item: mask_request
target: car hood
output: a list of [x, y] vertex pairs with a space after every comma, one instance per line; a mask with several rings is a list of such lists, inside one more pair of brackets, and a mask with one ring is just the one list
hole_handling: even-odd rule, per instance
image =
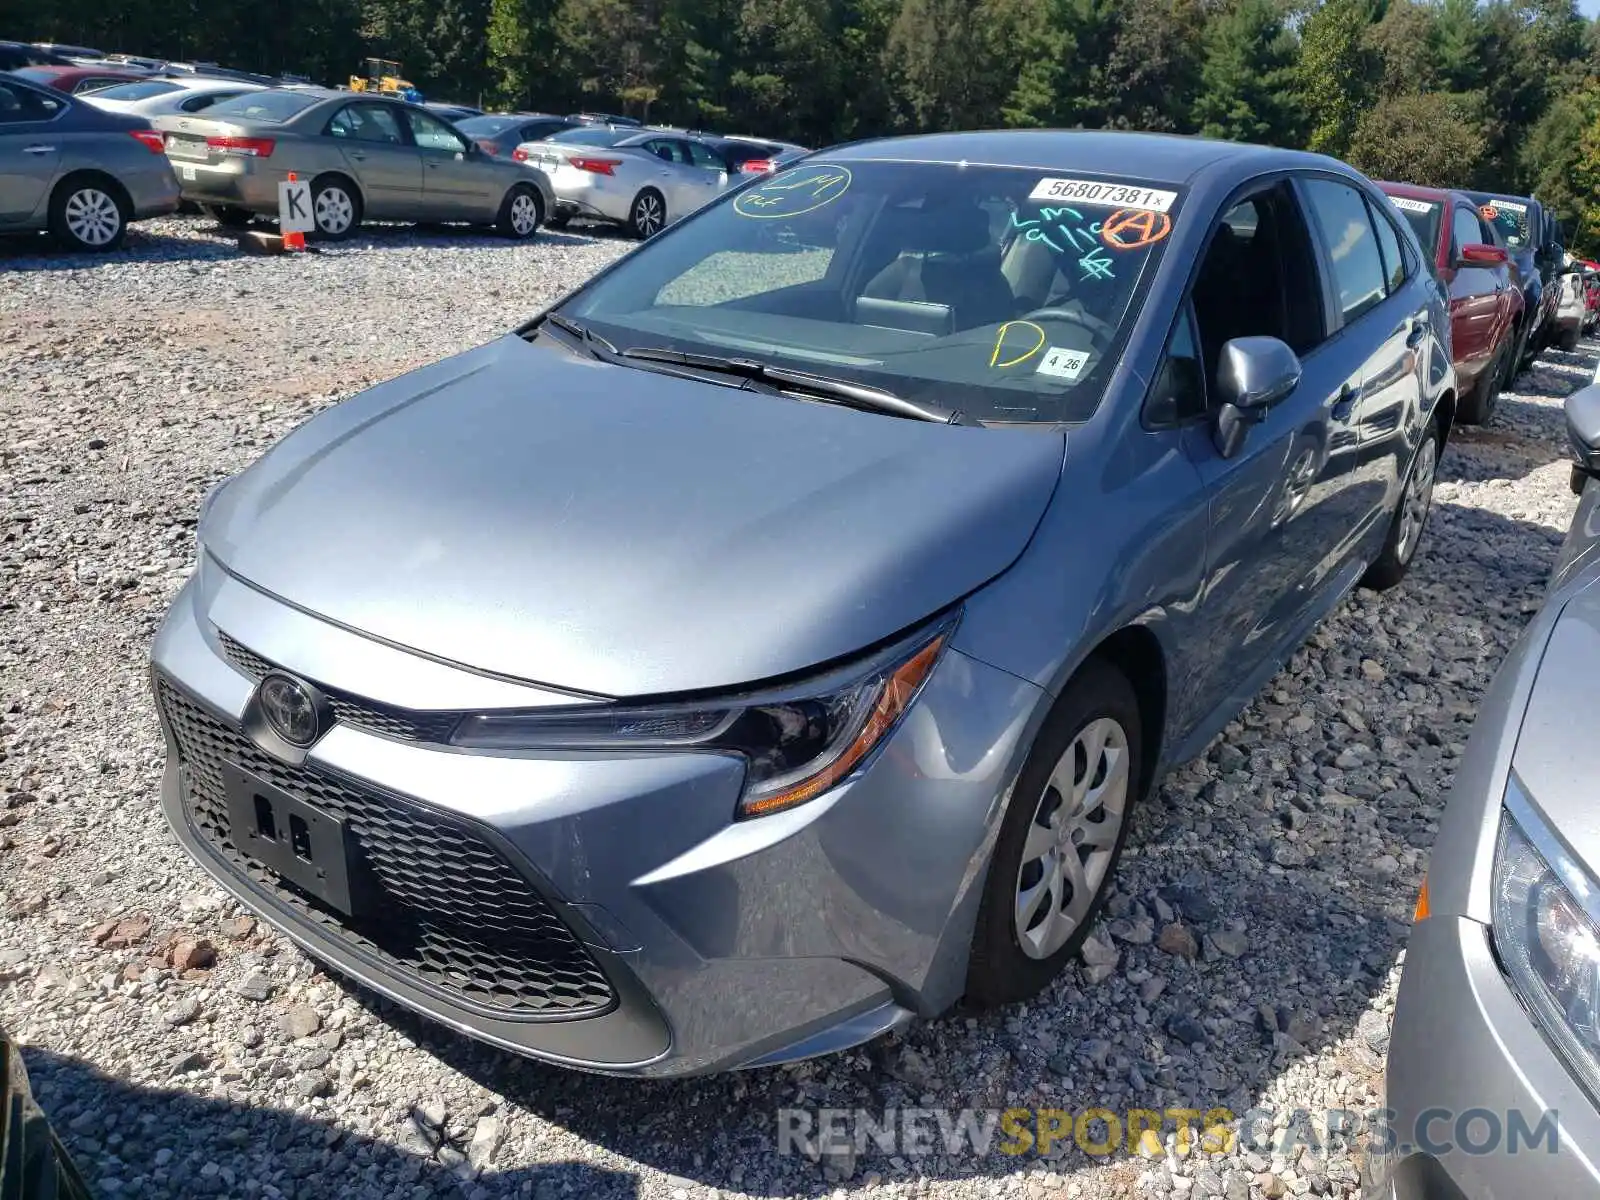
[[838, 659], [889, 637], [962, 597], [1006, 569], [1027, 545], [1061, 474], [1064, 434], [923, 423], [602, 363], [553, 345], [509, 336], [366, 391], [305, 423], [218, 493], [200, 529], [205, 549], [235, 575], [306, 610], [380, 639], [487, 672], [599, 695], [637, 696], [729, 687], [774, 678]]
[[1596, 679], [1600, 679], [1600, 575], [1596, 581], [1569, 601], [1554, 625], [1539, 666], [1513, 756], [1513, 768], [1527, 792], [1560, 837], [1594, 875], [1600, 876], [1600, 807], [1594, 803], [1592, 700]]

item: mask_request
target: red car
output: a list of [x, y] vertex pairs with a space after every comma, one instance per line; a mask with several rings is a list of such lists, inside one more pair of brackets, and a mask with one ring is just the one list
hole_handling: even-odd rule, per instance
[[1476, 205], [1462, 192], [1385, 182], [1378, 184], [1411, 226], [1448, 298], [1451, 316], [1451, 345], [1459, 395], [1457, 420], [1473, 425], [1488, 422], [1500, 391], [1509, 384], [1516, 371], [1518, 334], [1524, 301], [1514, 279], [1508, 253], [1493, 225], [1484, 219]]
[[151, 73], [143, 70], [120, 67], [38, 66], [19, 69], [14, 73], [25, 80], [71, 94], [82, 94], [121, 83], [147, 79]]

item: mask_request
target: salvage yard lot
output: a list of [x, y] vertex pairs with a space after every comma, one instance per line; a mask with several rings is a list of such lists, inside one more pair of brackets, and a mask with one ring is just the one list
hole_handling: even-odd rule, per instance
[[526, 1063], [455, 1037], [333, 977], [221, 898], [166, 834], [156, 803], [163, 752], [145, 675], [149, 638], [192, 563], [194, 517], [206, 488], [249, 462], [309, 414], [367, 385], [492, 337], [604, 266], [631, 243], [575, 228], [521, 245], [484, 236], [377, 228], [316, 256], [247, 259], [203, 221], [179, 219], [136, 226], [124, 252], [101, 260], [58, 254], [26, 241], [0, 244], [0, 981], [0, 1024], [23, 1040], [41, 1099], [101, 1195], [596, 1197], [891, 1195], [1057, 1197], [1354, 1194], [1358, 1155], [1090, 1157], [1063, 1140], [1052, 1155], [777, 1157], [779, 1108], [961, 1107], [1373, 1109], [1409, 915], [1453, 771], [1484, 687], [1534, 608], [1572, 511], [1560, 400], [1595, 371], [1594, 346], [1548, 354], [1505, 395], [1491, 429], [1461, 431], [1442, 463], [1435, 512], [1410, 578], [1383, 598], [1360, 592], [1330, 618], [1202, 760], [1172, 775], [1140, 812], [1100, 940], [1115, 951], [1068, 971], [1041, 1001], [975, 1019], [959, 1013], [849, 1054], [779, 1070], [676, 1083], [612, 1081]]

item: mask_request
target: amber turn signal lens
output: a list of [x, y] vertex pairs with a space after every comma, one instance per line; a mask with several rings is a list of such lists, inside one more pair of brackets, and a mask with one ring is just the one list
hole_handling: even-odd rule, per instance
[[1414, 923], [1426, 920], [1430, 915], [1430, 904], [1427, 878], [1425, 875], [1417, 900], [1414, 912]]
[[934, 665], [945, 642], [945, 636], [939, 636], [906, 661], [889, 676], [871, 712], [860, 731], [842, 753], [814, 775], [782, 791], [745, 801], [741, 809], [746, 816], [764, 815], [804, 803], [827, 791], [851, 772], [895, 724], [909, 705]]

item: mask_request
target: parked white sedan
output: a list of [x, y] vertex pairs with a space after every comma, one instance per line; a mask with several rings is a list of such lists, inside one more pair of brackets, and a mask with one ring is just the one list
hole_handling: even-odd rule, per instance
[[221, 101], [246, 93], [263, 90], [261, 85], [241, 80], [195, 76], [151, 78], [121, 83], [83, 95], [84, 101], [105, 111], [120, 112], [151, 118], [158, 116], [198, 113]]
[[557, 228], [577, 216], [623, 225], [637, 238], [647, 238], [716, 197], [728, 186], [732, 173], [729, 163], [709, 141], [691, 136], [620, 127], [600, 126], [570, 130], [551, 140], [521, 143], [512, 158], [542, 169], [549, 178], [556, 197], [556, 208], [547, 224]]

